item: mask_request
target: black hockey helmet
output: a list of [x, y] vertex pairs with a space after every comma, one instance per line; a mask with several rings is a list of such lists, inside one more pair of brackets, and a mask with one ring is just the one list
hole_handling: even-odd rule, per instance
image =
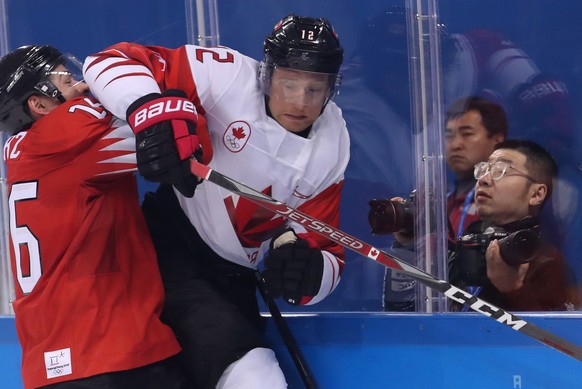
[[277, 23], [272, 32], [266, 39], [264, 43], [265, 62], [274, 64], [276, 66], [306, 71], [321, 73], [337, 74], [343, 59], [343, 49], [340, 45], [339, 37], [327, 19], [296, 16], [291, 14]]
[[327, 19], [297, 16], [290, 14], [278, 22], [271, 33], [266, 38], [264, 42], [264, 52], [265, 56], [261, 66], [259, 77], [263, 89], [267, 94], [270, 86], [270, 78], [273, 68], [278, 67], [309, 72], [330, 74], [330, 87], [332, 96], [335, 88], [339, 86], [340, 82], [339, 70], [342, 63], [344, 50], [340, 45], [339, 38], [333, 27]]
[[62, 53], [50, 46], [28, 45], [16, 49], [0, 59], [0, 130], [13, 134], [27, 128], [34, 121], [30, 114], [26, 103], [29, 96], [39, 94], [65, 101], [58, 89], [49, 79], [49, 72], [55, 67], [61, 64], [65, 64], [66, 60]]

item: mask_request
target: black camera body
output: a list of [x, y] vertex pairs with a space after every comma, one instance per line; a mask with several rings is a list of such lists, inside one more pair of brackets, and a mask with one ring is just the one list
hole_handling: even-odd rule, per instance
[[368, 216], [368, 220], [372, 230], [372, 234], [379, 235], [388, 234], [396, 232], [400, 232], [406, 234], [412, 234], [414, 231], [414, 221], [415, 207], [414, 202], [416, 190], [414, 190], [404, 202], [394, 201], [386, 199], [374, 199], [369, 201], [370, 210]]
[[461, 281], [469, 285], [478, 286], [483, 285], [487, 277], [485, 253], [491, 241], [496, 239], [499, 240], [501, 257], [509, 266], [518, 266], [533, 259], [541, 244], [542, 240], [541, 236], [537, 227], [529, 229], [523, 229], [513, 232], [507, 232], [500, 228], [488, 227], [483, 233], [472, 233], [460, 237], [455, 248], [455, 276], [450, 278], [457, 278]]

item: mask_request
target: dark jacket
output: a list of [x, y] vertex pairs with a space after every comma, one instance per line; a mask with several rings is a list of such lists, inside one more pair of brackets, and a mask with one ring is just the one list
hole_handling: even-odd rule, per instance
[[[464, 289], [471, 285], [478, 285], [482, 288], [478, 293], [478, 297], [501, 308], [512, 311], [559, 311], [572, 310], [578, 307], [578, 297], [574, 290], [573, 276], [559, 250], [543, 241], [541, 235], [524, 280], [524, 285], [518, 290], [507, 293], [501, 293], [489, 280], [486, 276], [485, 253], [488, 243], [486, 238], [481, 245], [475, 244], [469, 249], [460, 247], [466, 244], [458, 240], [454, 250], [449, 257], [449, 277], [451, 284]], [[496, 228], [509, 233], [525, 229], [538, 230], [538, 218], [530, 218], [507, 224]], [[488, 226], [480, 221], [470, 226], [467, 232], [471, 233], [482, 234]], [[467, 262], [478, 257], [479, 266], [470, 266], [478, 274], [466, 275]], [[462, 304], [452, 303], [451, 310], [456, 311], [462, 310]]]

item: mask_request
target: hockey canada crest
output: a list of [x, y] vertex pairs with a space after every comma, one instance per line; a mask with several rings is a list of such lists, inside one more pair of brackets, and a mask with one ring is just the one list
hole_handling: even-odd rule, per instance
[[235, 153], [239, 152], [243, 149], [251, 135], [251, 129], [247, 122], [241, 121], [235, 121], [229, 125], [224, 133], [223, 138], [223, 142], [227, 149]]

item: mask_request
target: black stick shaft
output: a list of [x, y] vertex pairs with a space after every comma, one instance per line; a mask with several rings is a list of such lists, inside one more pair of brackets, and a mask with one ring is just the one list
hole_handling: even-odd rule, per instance
[[265, 281], [258, 269], [255, 274], [259, 291], [266, 304], [277, 327], [293, 360], [298, 371], [307, 389], [317, 389], [317, 385], [314, 377], [291, 331], [281, 313], [274, 299], [270, 294]]

